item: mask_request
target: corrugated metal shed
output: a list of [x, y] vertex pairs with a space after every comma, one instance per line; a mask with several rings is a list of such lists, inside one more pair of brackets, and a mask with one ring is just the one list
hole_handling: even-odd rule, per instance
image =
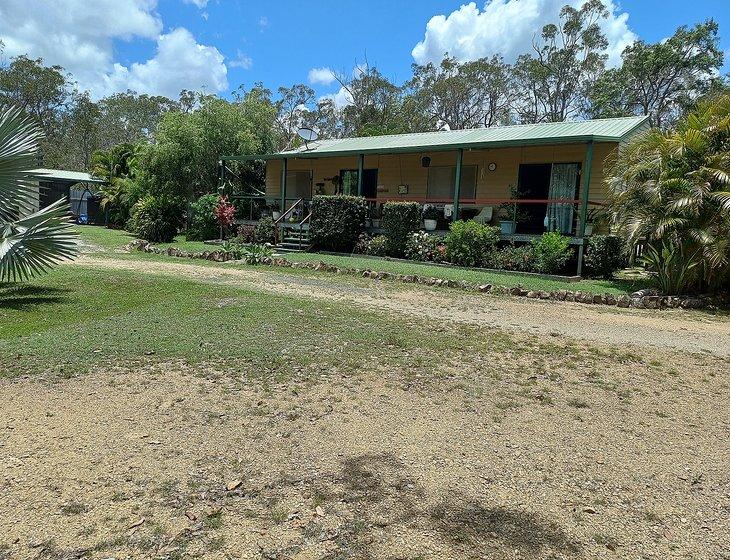
[[319, 140], [293, 150], [261, 156], [226, 157], [222, 159], [277, 159], [293, 157], [299, 158], [376, 153], [398, 153], [420, 151], [436, 151], [453, 150], [458, 148], [469, 149], [585, 142], [592, 140], [596, 142], [621, 142], [649, 126], [648, 117], [624, 117], [573, 122], [543, 123], [472, 129], [325, 140]]
[[28, 171], [35, 178], [39, 180], [53, 181], [73, 183], [85, 182], [88, 183], [98, 183], [100, 184], [105, 182], [103, 179], [91, 177], [88, 173], [64, 170], [39, 168]]

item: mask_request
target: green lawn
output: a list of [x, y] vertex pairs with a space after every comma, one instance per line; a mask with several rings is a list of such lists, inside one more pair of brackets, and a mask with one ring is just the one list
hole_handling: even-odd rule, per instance
[[[647, 286], [646, 281], [641, 279], [622, 279], [608, 280], [590, 279], [575, 283], [507, 272], [487, 272], [456, 268], [435, 266], [416, 262], [402, 262], [356, 256], [340, 256], [315, 253], [295, 253], [286, 255], [287, 259], [296, 262], [305, 262], [320, 261], [343, 268], [368, 269], [396, 274], [426, 276], [482, 284], [502, 285], [510, 287], [520, 285], [527, 289], [551, 291], [565, 289], [603, 294], [608, 293], [616, 295], [625, 294]], [[110, 230], [96, 226], [84, 226], [79, 228], [81, 238], [85, 243], [95, 245], [109, 252], [119, 249], [134, 238], [129, 233], [119, 230]], [[172, 246], [189, 251], [202, 251], [216, 248], [201, 242], [187, 242], [182, 235], [177, 237], [173, 243], [156, 245], [162, 248]], [[135, 253], [128, 258], [146, 258], [152, 260], [174, 258], [140, 253]], [[301, 274], [305, 271], [279, 268], [278, 272], [290, 274]], [[195, 261], [202, 265], [221, 266], [220, 264]], [[243, 265], [233, 265], [229, 263], [224, 266], [246, 267]], [[121, 257], [119, 253], [114, 253], [115, 258]], [[328, 275], [330, 273], [316, 273]]]
[[85, 371], [94, 366], [129, 365], [140, 361], [181, 359], [188, 363], [221, 362], [234, 370], [258, 372], [262, 377], [285, 377], [297, 368], [311, 366], [317, 371], [359, 372], [377, 349], [378, 359], [396, 368], [410, 365], [416, 371], [438, 373], [430, 354], [456, 347], [480, 352], [479, 348], [504, 349], [519, 353], [532, 351], [530, 345], [518, 346], [508, 335], [495, 331], [482, 331], [469, 327], [454, 327], [435, 336], [428, 321], [383, 316], [376, 311], [359, 310], [348, 305], [264, 294], [236, 287], [126, 271], [110, 271], [70, 265], [61, 267], [29, 284], [0, 288], [0, 376], [15, 376], [26, 373], [51, 372], [64, 375]]
[[[86, 243], [95, 245], [108, 250], [118, 249], [135, 239], [135, 236], [123, 230], [108, 229], [100, 226], [78, 226], [77, 230], [80, 234], [81, 239]], [[186, 241], [184, 233], [175, 237], [173, 243], [161, 243], [155, 244], [161, 248], [166, 248], [172, 246], [188, 251], [195, 252], [215, 249], [216, 247], [197, 241]]]

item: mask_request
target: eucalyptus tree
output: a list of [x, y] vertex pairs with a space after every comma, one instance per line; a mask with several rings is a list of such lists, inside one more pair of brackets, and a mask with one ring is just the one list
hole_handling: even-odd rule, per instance
[[0, 107], [0, 282], [13, 282], [27, 279], [44, 272], [65, 259], [72, 259], [77, 253], [76, 235], [72, 230], [68, 220], [69, 210], [68, 201], [60, 200], [34, 213], [38, 198], [38, 186], [33, 183], [30, 170], [35, 167], [38, 142], [42, 134], [36, 123], [26, 112], [16, 107]]
[[517, 91], [514, 84], [510, 67], [497, 56], [459, 63], [454, 57], [445, 56], [439, 65], [431, 63], [423, 65], [413, 65], [413, 78], [407, 85], [411, 91], [410, 95], [428, 119], [432, 130], [439, 123], [445, 123], [452, 129], [464, 129], [484, 126], [488, 127], [509, 123], [512, 106], [517, 97]]
[[718, 26], [712, 19], [688, 29], [686, 26], [680, 26], [670, 38], [653, 44], [648, 44], [640, 40], [629, 46], [622, 53], [622, 67], [615, 69], [610, 69], [599, 78], [590, 92], [591, 116], [600, 117], [641, 114], [650, 116], [653, 126], [664, 128], [673, 124], [700, 97], [706, 94], [720, 83], [719, 73], [724, 61], [723, 53], [719, 45]]
[[356, 67], [353, 75], [347, 75], [343, 73], [334, 73], [335, 78], [341, 87], [341, 93], [345, 98], [346, 102], [341, 112], [343, 130], [344, 136], [371, 136], [375, 135], [400, 133], [409, 131], [409, 124], [403, 111], [404, 88], [393, 83], [387, 78], [375, 67], [366, 63]]
[[599, 27], [600, 20], [608, 18], [609, 12], [601, 0], [588, 0], [578, 10], [568, 4], [561, 9], [559, 24], [549, 23], [542, 28], [540, 40], [533, 40], [533, 53], [521, 55], [515, 65], [515, 77], [521, 96], [521, 102], [515, 104], [514, 109], [522, 122], [555, 122], [578, 116], [585, 110], [584, 103], [586, 93], [604, 70], [607, 57], [605, 51], [609, 43]]

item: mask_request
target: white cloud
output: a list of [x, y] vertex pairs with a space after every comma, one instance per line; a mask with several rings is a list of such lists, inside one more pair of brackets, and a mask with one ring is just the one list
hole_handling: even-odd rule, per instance
[[336, 80], [333, 72], [330, 68], [326, 67], [322, 67], [320, 68], [313, 68], [309, 70], [308, 77], [308, 81], [312, 84], [329, 85]]
[[215, 47], [198, 44], [190, 32], [184, 28], [176, 28], [168, 34], [161, 35], [157, 42], [157, 51], [154, 57], [142, 63], [134, 63], [128, 68], [116, 63], [112, 73], [106, 76], [107, 90], [114, 91], [129, 89], [142, 93], [156, 93], [175, 98], [182, 89], [203, 90], [209, 92], [218, 92], [228, 87], [227, 72], [223, 56]]
[[336, 107], [340, 109], [353, 103], [353, 99], [350, 93], [342, 86], [336, 93], [326, 94], [320, 97], [320, 99], [331, 99], [334, 103]]
[[[10, 57], [22, 54], [43, 58], [46, 64], [59, 64], [73, 75], [81, 90], [89, 90], [95, 99], [120, 90], [133, 89], [140, 92], [166, 95], [176, 97], [181, 89], [197, 89], [204, 88], [208, 91], [220, 91], [228, 87], [223, 57], [215, 47], [198, 44], [190, 32], [182, 27], [162, 35], [163, 23], [156, 9], [156, 0], [60, 0], [44, 3], [43, 10], [27, 0], [1, 0], [0, 5], [0, 36], [5, 44], [5, 56]], [[127, 40], [140, 39], [156, 42], [156, 54], [148, 60], [125, 65], [114, 60], [114, 41]]]
[[258, 24], [262, 31], [266, 28], [267, 28], [269, 24], [269, 19], [265, 16], [261, 16], [258, 21]]
[[253, 64], [252, 58], [246, 55], [239, 50], [237, 52], [237, 57], [229, 62], [228, 65], [230, 67], [236, 67], [241, 68], [246, 70], [251, 68]]
[[[474, 2], [464, 5], [447, 16], [437, 15], [431, 18], [427, 25], [424, 39], [415, 46], [412, 52], [413, 59], [420, 64], [440, 61], [446, 52], [460, 60], [469, 60], [501, 53], [507, 62], [514, 62], [519, 55], [531, 51], [533, 38], [539, 37], [543, 25], [549, 22], [557, 22], [560, 10], [566, 3], [578, 7], [584, 4], [586, 0], [492, 0], [485, 3], [481, 11]], [[621, 12], [613, 0], [604, 0], [610, 14], [608, 19], [600, 21], [600, 25], [609, 42], [607, 53], [609, 57], [608, 65], [620, 64], [620, 55], [624, 48], [633, 42], [637, 37], [627, 26], [628, 14]]]
[[190, 4], [194, 5], [200, 9], [202, 9], [206, 7], [208, 3], [209, 0], [184, 0], [182, 1], [186, 4]]

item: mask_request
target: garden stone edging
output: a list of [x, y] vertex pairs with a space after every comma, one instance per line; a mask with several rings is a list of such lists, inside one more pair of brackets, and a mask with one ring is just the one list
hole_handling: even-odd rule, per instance
[[[679, 308], [694, 309], [723, 307], [730, 303], [730, 293], [722, 297], [698, 296], [662, 296], [653, 290], [642, 290], [629, 295], [598, 294], [586, 292], [565, 290], [547, 291], [527, 290], [519, 285], [512, 287], [488, 284], [474, 284], [470, 282], [414, 275], [406, 275], [375, 271], [367, 269], [342, 268], [322, 262], [293, 262], [281, 257], [272, 257], [263, 263], [272, 266], [305, 269], [349, 275], [354, 275], [377, 280], [390, 280], [489, 293], [509, 295], [526, 298], [611, 306], [622, 308], [651, 309]], [[226, 262], [236, 260], [233, 253], [222, 250], [190, 252], [171, 247], [166, 249], [161, 249], [144, 240], [135, 240], [126, 245], [125, 249], [176, 257], [205, 260], [217, 262]]]

